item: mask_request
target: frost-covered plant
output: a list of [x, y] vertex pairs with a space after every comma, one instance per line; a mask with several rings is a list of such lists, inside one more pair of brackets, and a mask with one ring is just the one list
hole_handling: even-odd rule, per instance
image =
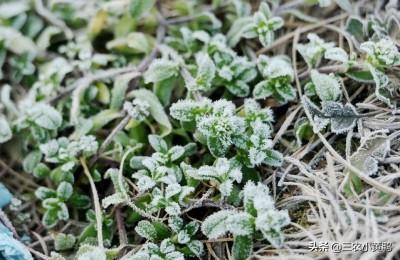
[[[357, 234], [355, 242], [371, 240], [370, 234], [398, 248], [394, 236], [382, 234], [392, 228], [398, 194], [396, 176], [398, 125], [399, 77], [398, 10], [396, 1], [381, 1], [378, 9], [371, 1], [323, 0], [251, 1], [241, 0], [189, 1], [123, 0], [119, 1], [29, 0], [2, 0], [0, 4], [0, 180], [17, 197], [9, 204], [10, 194], [0, 192], [3, 207], [0, 211], [0, 228], [6, 235], [0, 241], [0, 258], [8, 258], [25, 247], [18, 240], [52, 260], [175, 259], [229, 258], [241, 260], [253, 258], [324, 258], [328, 253], [306, 249], [311, 229], [312, 240], [339, 242], [347, 233]], [[47, 244], [47, 249], [31, 229], [37, 228]], [[337, 258], [351, 258], [350, 252], [338, 252]], [[363, 232], [365, 224], [370, 222], [373, 232]], [[369, 254], [359, 251], [353, 258], [364, 258]], [[380, 256], [390, 258], [394, 253], [379, 252]], [[284, 245], [284, 232], [292, 241]], [[347, 203], [353, 196], [357, 203]], [[285, 228], [292, 221], [294, 227]]]
[[154, 243], [147, 243], [143, 246], [141, 250], [140, 250], [132, 256], [125, 258], [128, 260], [141, 260], [148, 259], [171, 260], [184, 260], [184, 254], [178, 251], [176, 251], [175, 245], [169, 239], [165, 239], [158, 245]]
[[136, 227], [135, 231], [141, 236], [147, 239], [148, 242], [157, 243], [157, 241], [161, 241], [161, 245], [167, 238], [169, 242], [173, 244], [176, 250], [187, 255], [200, 257], [203, 253], [203, 244], [198, 240], [194, 239], [200, 225], [194, 221], [190, 222], [185, 225], [183, 219], [177, 216], [171, 216], [168, 220], [168, 226], [160, 222], [152, 222], [145, 220], [139, 221]]
[[71, 184], [67, 182], [61, 182], [58, 186], [56, 191], [49, 188], [43, 187], [38, 188], [35, 193], [36, 197], [42, 201], [42, 206], [47, 210], [43, 216], [42, 222], [46, 227], [50, 228], [56, 225], [60, 221], [64, 220], [65, 221], [69, 219], [69, 214], [68, 209], [65, 203], [71, 198], [73, 192], [73, 188]]
[[[61, 126], [63, 121], [62, 116], [58, 110], [51, 106], [43, 102], [32, 104], [32, 102], [29, 98], [25, 98], [27, 99], [21, 101], [19, 111], [13, 106], [7, 107], [13, 112], [18, 114], [18, 119], [10, 127], [14, 133], [19, 133], [27, 129], [28, 129], [31, 135], [30, 135], [36, 142], [41, 143], [50, 140]], [[4, 95], [8, 95], [6, 94], [3, 92]]]
[[[58, 185], [57, 191], [46, 187], [39, 187], [35, 193], [37, 198], [43, 201], [42, 206], [47, 210], [43, 217], [43, 221], [44, 225], [50, 228], [54, 226], [61, 220], [68, 220], [69, 216], [67, 205], [77, 208], [84, 209], [90, 207], [90, 198], [86, 195], [75, 192], [72, 185], [75, 179], [74, 174], [76, 167], [78, 155], [86, 157], [94, 154], [97, 150], [98, 144], [94, 136], [83, 136], [77, 140], [70, 141], [66, 138], [53, 139], [44, 144], [40, 145], [40, 151], [31, 152], [24, 160], [24, 167], [27, 172], [32, 172], [36, 177], [41, 178], [50, 177], [51, 180]], [[44, 163], [45, 162], [59, 165], [52, 170]], [[44, 160], [41, 164], [42, 156], [44, 154]]]
[[236, 45], [239, 41], [241, 37], [251, 39], [257, 37], [262, 45], [266, 46], [270, 45], [273, 41], [275, 37], [275, 32], [283, 26], [284, 22], [282, 18], [277, 16], [273, 16], [273, 14], [270, 9], [267, 3], [262, 2], [259, 7], [258, 11], [255, 12], [253, 16], [249, 16], [243, 17], [234, 22], [229, 32], [228, 31], [228, 36], [230, 39], [230, 45], [232, 46]]
[[43, 65], [39, 69], [39, 77], [37, 82], [35, 82], [31, 91], [36, 91], [35, 96], [38, 98], [42, 97], [47, 97], [54, 93], [54, 90], [58, 89], [67, 74], [71, 72], [73, 68], [69, 62], [63, 58], [57, 58]]
[[375, 67], [380, 68], [384, 68], [388, 66], [399, 65], [400, 63], [400, 53], [397, 46], [395, 44], [390, 38], [383, 38], [376, 42], [370, 41], [365, 42], [360, 45], [360, 49], [367, 54], [367, 61]]
[[179, 73], [179, 65], [177, 62], [169, 60], [165, 58], [161, 59], [157, 59], [153, 61], [144, 75], [144, 79], [146, 83], [155, 83], [163, 81], [168, 79], [172, 77], [176, 77]]
[[283, 19], [280, 17], [273, 17], [270, 8], [265, 2], [261, 3], [258, 11], [253, 16], [255, 27], [253, 30], [255, 30], [262, 45], [267, 46], [273, 42], [274, 38], [274, 32], [282, 27], [284, 23]]
[[354, 128], [359, 117], [359, 116], [354, 106], [349, 103], [344, 105], [340, 102], [342, 95], [341, 86], [337, 79], [332, 75], [327, 75], [312, 69], [311, 74], [312, 83], [316, 93], [321, 101], [322, 110], [308, 98], [304, 96], [303, 99], [307, 109], [313, 117], [313, 128], [314, 132], [318, 132], [325, 128], [330, 123], [332, 133], [341, 133], [346, 132]]
[[181, 73], [186, 83], [186, 87], [190, 90], [196, 90], [207, 91], [211, 89], [213, 85], [212, 84], [214, 78], [216, 73], [216, 68], [214, 63], [208, 54], [204, 52], [198, 52], [195, 56], [196, 64], [197, 68], [196, 70], [195, 77], [187, 73]]
[[171, 184], [179, 183], [182, 179], [182, 175], [179, 164], [184, 158], [191, 155], [195, 151], [196, 147], [195, 143], [190, 143], [185, 146], [181, 146], [179, 145], [169, 148], [166, 142], [160, 136], [154, 135], [148, 135], [149, 143], [156, 152], [150, 157], [132, 157], [130, 164], [133, 169], [140, 169], [132, 175], [132, 178], [137, 179], [137, 184], [140, 191], [143, 192], [153, 188], [155, 186], [160, 183]]
[[327, 50], [334, 48], [335, 44], [333, 42], [329, 42], [327, 43], [317, 35], [313, 33], [308, 33], [307, 37], [309, 41], [307, 44], [299, 44], [297, 45], [297, 49], [307, 63], [309, 67], [313, 68], [318, 65], [322, 58], [325, 54]]
[[245, 185], [243, 192], [243, 197], [244, 211], [224, 210], [219, 211], [207, 217], [202, 224], [201, 230], [208, 238], [213, 239], [221, 237], [228, 232], [234, 235], [233, 255], [235, 259], [246, 259], [251, 255], [253, 248], [253, 239], [259, 231], [263, 238], [267, 240], [273, 247], [280, 247], [283, 243], [283, 237], [282, 228], [290, 223], [290, 219], [288, 215], [287, 211], [282, 211], [275, 209], [273, 200], [269, 194], [269, 188], [261, 183], [255, 184], [250, 181]]
[[[46, 165], [40, 162], [39, 164], [41, 156], [32, 158], [32, 159], [39, 158], [37, 166], [32, 168], [31, 172], [32, 172], [39, 177], [44, 177], [50, 174], [50, 177], [57, 182], [57, 179], [69, 180], [71, 183], [74, 180], [73, 173], [78, 162], [78, 157], [81, 156], [88, 157], [96, 153], [98, 148], [98, 143], [94, 136], [81, 136], [78, 140], [70, 140], [64, 137], [53, 139], [39, 146], [41, 152], [44, 156], [44, 161], [50, 163], [56, 164], [60, 165], [51, 171], [52, 172], [46, 173], [49, 171]], [[32, 161], [30, 164], [34, 164]]]
[[225, 86], [229, 92], [236, 96], [241, 97], [245, 97], [249, 95], [250, 91], [250, 86], [247, 84], [252, 81], [257, 75], [254, 64], [245, 57], [240, 57], [235, 55], [230, 57], [228, 56], [222, 56], [220, 60], [215, 55], [215, 60], [217, 68], [217, 77], [214, 83], [218, 86]]
[[[97, 241], [97, 235], [98, 231], [97, 226], [97, 217], [95, 211], [89, 208], [86, 212], [85, 216], [88, 223], [83, 229], [77, 238], [77, 243], [82, 244], [94, 244], [99, 241]], [[110, 247], [115, 232], [114, 230], [115, 226], [114, 221], [110, 215], [105, 213], [106, 212], [101, 212], [102, 216], [102, 221], [101, 225], [102, 229], [101, 231], [103, 235], [103, 245], [106, 247]]]
[[371, 74], [376, 85], [375, 93], [378, 98], [383, 101], [388, 105], [393, 106], [393, 102], [396, 100], [395, 93], [398, 87], [395, 81], [391, 80], [385, 71], [391, 66], [395, 66], [400, 64], [400, 53], [397, 46], [395, 44], [390, 38], [384, 38], [376, 42], [372, 41], [365, 42], [360, 45], [360, 49], [367, 54], [366, 60], [368, 68]]
[[[199, 117], [196, 121], [196, 125], [199, 132], [204, 138], [211, 153], [216, 157], [223, 156], [227, 153], [229, 148], [239, 140], [241, 135], [244, 133], [244, 119], [235, 115], [235, 106], [232, 102], [225, 100], [219, 100], [214, 102], [213, 102], [211, 114]], [[170, 108], [173, 112], [173, 107]]]
[[270, 124], [273, 120], [271, 111], [267, 108], [261, 109], [260, 105], [254, 100], [250, 99], [245, 100], [244, 109], [238, 112], [235, 111], [235, 105], [231, 102], [224, 100], [219, 100], [212, 103], [206, 99], [197, 102], [190, 100], [182, 100], [172, 105], [170, 110], [171, 116], [186, 124], [195, 124], [198, 131], [197, 139], [202, 142], [206, 143], [210, 153], [216, 157], [223, 157], [229, 153], [229, 149], [234, 145], [238, 160], [243, 164], [250, 167], [263, 163], [274, 166], [280, 165], [282, 160], [280, 153], [276, 151], [272, 150], [272, 143], [268, 138], [271, 132]]
[[204, 251], [203, 247], [203, 243], [195, 238], [195, 236], [198, 231], [200, 226], [198, 222], [194, 221], [188, 222], [190, 223], [185, 224], [183, 219], [175, 216], [171, 216], [168, 220], [168, 225], [173, 232], [173, 236], [170, 240], [180, 245], [178, 246], [183, 248], [179, 249], [185, 252], [186, 248], [187, 247], [193, 255], [200, 258]]
[[149, 212], [155, 212], [161, 209], [164, 209], [166, 213], [172, 216], [175, 216], [181, 213], [181, 205], [185, 205], [185, 199], [188, 195], [194, 191], [194, 188], [190, 186], [182, 186], [177, 183], [166, 186], [165, 191], [163, 191], [157, 187], [152, 190], [151, 196], [152, 196], [150, 204], [146, 207]]
[[[114, 249], [107, 249], [103, 247], [99, 246], [95, 246], [90, 244], [82, 244], [79, 248], [76, 254], [74, 259], [79, 260], [102, 260], [113, 259], [118, 255], [118, 251]], [[56, 253], [54, 256], [54, 260], [64, 260], [66, 259]]]
[[125, 102], [123, 106], [123, 108], [131, 118], [137, 121], [144, 121], [150, 114], [149, 110], [150, 106], [147, 102], [142, 100], [136, 99], [135, 99], [131, 102]]
[[290, 60], [287, 56], [275, 56], [271, 58], [264, 55], [260, 55], [257, 61], [257, 65], [259, 70], [265, 79], [266, 80], [261, 81], [254, 87], [253, 94], [254, 98], [259, 99], [265, 98], [271, 96], [275, 98], [279, 103], [284, 104], [296, 98], [296, 93], [294, 89], [291, 84], [294, 78], [294, 73], [291, 65]]
[[221, 194], [222, 198], [227, 197], [231, 194], [233, 186], [233, 182], [241, 183], [242, 178], [242, 174], [240, 166], [234, 165], [234, 162], [229, 160], [225, 158], [219, 158], [215, 160], [214, 166], [202, 166], [198, 169], [190, 169], [186, 170], [186, 174], [195, 179], [200, 180], [207, 180], [213, 183], [215, 182]]

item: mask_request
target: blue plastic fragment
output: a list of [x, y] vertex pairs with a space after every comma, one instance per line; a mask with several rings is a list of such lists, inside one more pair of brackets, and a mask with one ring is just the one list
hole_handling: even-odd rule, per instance
[[0, 259], [15, 260], [33, 260], [33, 258], [29, 251], [28, 251], [24, 245], [12, 237], [12, 232], [9, 231], [7, 227], [0, 223]]
[[9, 204], [11, 202], [12, 196], [12, 195], [6, 187], [1, 183], [0, 184], [0, 208], [2, 208]]
[[[7, 260], [33, 260], [33, 257], [23, 244], [17, 240], [13, 238], [12, 232], [5, 226], [0, 222], [0, 260], [6, 259]], [[11, 194], [5, 186], [0, 182], [0, 209], [4, 207], [10, 203], [12, 198]]]

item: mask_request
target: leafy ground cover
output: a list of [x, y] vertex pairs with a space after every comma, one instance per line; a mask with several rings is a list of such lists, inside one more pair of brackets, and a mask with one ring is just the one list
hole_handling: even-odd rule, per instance
[[397, 259], [400, 247], [399, 216], [400, 119], [397, 104], [400, 96], [399, 5], [397, 1], [300, 0], [278, 1], [215, 0], [211, 1], [155, 0], [31, 0], [2, 0], [0, 6], [0, 259], [102, 260], [263, 259]]

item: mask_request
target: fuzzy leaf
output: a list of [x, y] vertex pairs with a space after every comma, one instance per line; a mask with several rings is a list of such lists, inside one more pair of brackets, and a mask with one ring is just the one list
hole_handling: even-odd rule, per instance
[[76, 237], [74, 235], [68, 234], [59, 233], [55, 235], [54, 240], [54, 244], [55, 248], [57, 251], [61, 251], [70, 249], [74, 247], [76, 241]]
[[358, 118], [358, 114], [353, 106], [349, 103], [343, 106], [342, 104], [337, 102], [328, 101], [326, 102], [322, 102], [322, 111], [325, 115], [325, 117], [331, 118], [331, 128], [332, 132], [337, 133], [342, 133], [348, 131], [354, 127]]
[[204, 252], [204, 248], [203, 243], [198, 240], [193, 240], [186, 244], [190, 251], [196, 256], [200, 258], [200, 257], [203, 253]]
[[253, 225], [252, 221], [254, 221], [252, 216], [246, 212], [240, 212], [230, 216], [226, 221], [226, 226], [229, 231], [234, 235], [243, 236], [245, 236], [253, 234]]
[[266, 156], [263, 162], [268, 165], [272, 166], [277, 167], [281, 166], [283, 162], [283, 156], [280, 152], [273, 150], [270, 149], [266, 151]]
[[248, 260], [253, 250], [253, 237], [251, 236], [235, 236], [234, 239], [232, 250], [233, 258], [236, 260]]
[[150, 107], [149, 109], [150, 113], [154, 119], [156, 121], [160, 124], [161, 130], [161, 136], [163, 136], [167, 135], [171, 132], [172, 128], [171, 124], [165, 111], [157, 97], [150, 91], [146, 89], [139, 89], [132, 92], [133, 96], [134, 96], [138, 99], [146, 101], [149, 105]]
[[154, 226], [150, 222], [146, 220], [143, 220], [139, 222], [135, 228], [135, 231], [141, 236], [149, 240], [153, 241], [157, 239], [157, 232]]
[[126, 91], [128, 88], [128, 86], [129, 82], [137, 75], [134, 73], [126, 73], [115, 78], [114, 83], [112, 90], [111, 95], [110, 109], [115, 110], [119, 110], [121, 107], [125, 99]]
[[144, 74], [144, 79], [146, 84], [149, 83], [154, 83], [159, 82], [178, 75], [178, 71], [179, 67], [175, 62], [168, 60], [162, 59], [158, 59], [154, 61], [153, 61], [146, 72]]
[[73, 192], [73, 188], [71, 184], [67, 182], [61, 182], [58, 187], [57, 190], [57, 197], [58, 197], [64, 200], [64, 201], [68, 200], [71, 196]]
[[343, 49], [338, 47], [333, 47], [335, 48], [331, 48], [327, 50], [326, 50], [325, 54], [325, 58], [328, 59], [336, 61], [339, 61], [343, 63], [349, 62], [348, 61], [349, 58], [348, 55]]
[[322, 101], [335, 101], [339, 99], [341, 95], [341, 88], [339, 82], [332, 76], [320, 73], [316, 70], [312, 70], [311, 73], [311, 78], [315, 86], [317, 94]]
[[31, 152], [24, 158], [23, 163], [23, 167], [24, 171], [28, 173], [32, 173], [37, 165], [39, 164], [42, 158], [42, 155], [40, 151], [36, 150]]
[[160, 136], [156, 135], [149, 135], [148, 138], [150, 144], [154, 150], [158, 152], [165, 153], [168, 151], [168, 147], [167, 144]]
[[230, 216], [235, 214], [236, 212], [228, 210], [222, 210], [220, 211], [215, 213], [207, 217], [202, 224], [201, 229], [204, 235], [211, 239], [215, 239], [223, 235], [228, 231], [227, 222], [227, 221]]
[[30, 115], [30, 119], [36, 124], [39, 126], [49, 130], [54, 130], [60, 127], [62, 122], [62, 117], [60, 113], [55, 109], [52, 107], [48, 105], [43, 103], [39, 103], [31, 108], [28, 113]]

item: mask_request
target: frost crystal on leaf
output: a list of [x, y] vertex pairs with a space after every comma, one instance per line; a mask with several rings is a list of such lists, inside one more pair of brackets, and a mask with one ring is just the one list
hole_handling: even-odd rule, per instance
[[131, 118], [138, 121], [142, 121], [146, 119], [150, 114], [149, 110], [150, 106], [145, 100], [134, 99], [132, 102], [125, 102], [123, 108], [128, 114]]
[[309, 33], [307, 36], [309, 43], [305, 44], [299, 44], [297, 45], [297, 49], [307, 63], [310, 68], [312, 68], [316, 66], [321, 60], [327, 50], [332, 48], [336, 45], [335, 44], [331, 42], [327, 43], [317, 35], [313, 33]]
[[368, 57], [368, 61], [375, 66], [379, 66], [400, 65], [400, 53], [394, 42], [389, 38], [383, 38], [376, 42], [369, 41], [365, 42], [360, 45], [360, 49], [367, 53]]
[[311, 73], [311, 78], [315, 86], [316, 92], [319, 97], [322, 101], [334, 101], [338, 100], [341, 96], [341, 88], [339, 83], [336, 78], [335, 79], [332, 75], [328, 75], [320, 73], [316, 70], [312, 70]]

